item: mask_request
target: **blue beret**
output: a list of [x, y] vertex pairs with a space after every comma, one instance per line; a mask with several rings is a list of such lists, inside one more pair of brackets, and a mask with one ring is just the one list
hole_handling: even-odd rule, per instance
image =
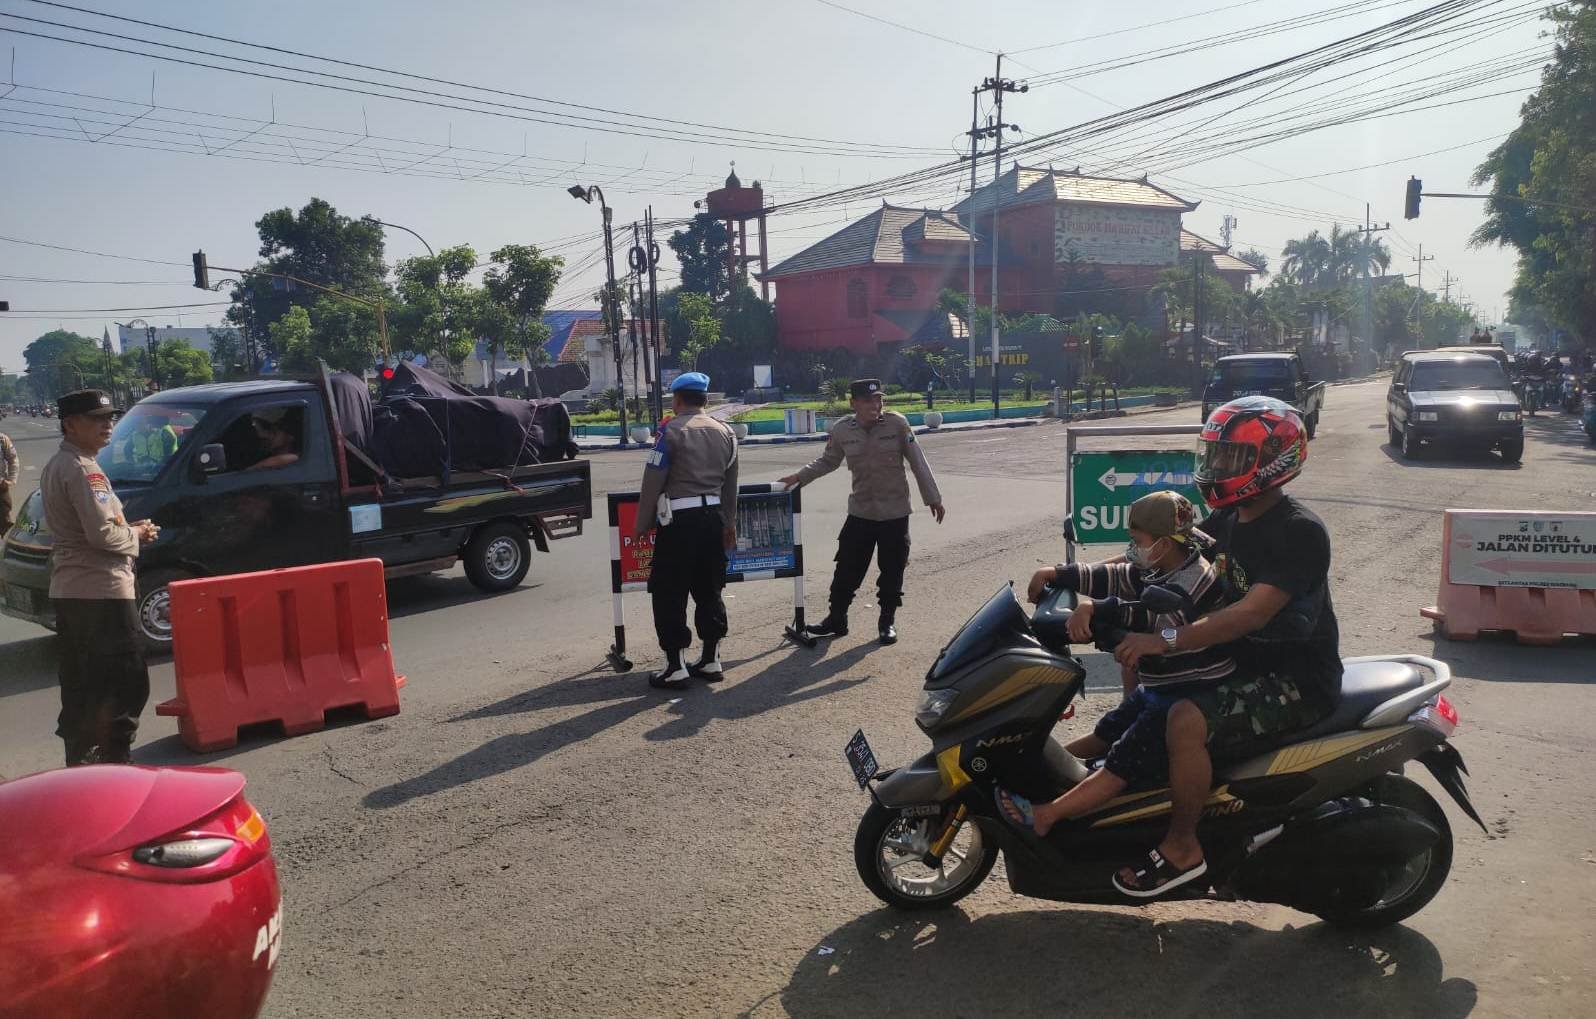
[[674, 380], [670, 387], [671, 392], [684, 390], [691, 391], [707, 392], [710, 384], [709, 376], [700, 372], [689, 372], [681, 375]]

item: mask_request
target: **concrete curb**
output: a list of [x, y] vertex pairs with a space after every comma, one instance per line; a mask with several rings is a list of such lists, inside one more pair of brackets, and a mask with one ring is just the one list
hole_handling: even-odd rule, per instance
[[[1053, 419], [1035, 418], [1016, 418], [993, 421], [945, 425], [936, 429], [920, 426], [913, 429], [915, 434], [950, 433], [998, 429], [1009, 429], [1034, 426]], [[785, 435], [762, 437], [750, 437], [740, 440], [739, 446], [751, 446], [822, 442], [828, 438], [827, 433], [818, 432], [799, 435]], [[625, 451], [646, 448], [646, 445], [632, 444], [622, 447], [617, 443], [577, 443], [578, 449], [585, 452]]]

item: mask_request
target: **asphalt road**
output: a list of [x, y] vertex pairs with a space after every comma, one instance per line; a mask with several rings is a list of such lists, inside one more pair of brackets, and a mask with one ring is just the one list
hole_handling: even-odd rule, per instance
[[[1060, 906], [1011, 895], [999, 869], [957, 909], [912, 918], [880, 909], [852, 869], [852, 832], [865, 803], [840, 754], [861, 725], [887, 766], [925, 749], [911, 714], [924, 672], [943, 641], [995, 588], [1059, 557], [1064, 442], [1061, 424], [923, 438], [949, 507], [944, 526], [917, 512], [901, 644], [873, 643], [873, 606], [856, 605], [854, 635], [814, 652], [781, 643], [793, 591], [786, 581], [731, 586], [727, 682], [671, 695], [645, 687], [651, 637], [646, 595], [627, 596], [638, 673], [618, 677], [602, 664], [610, 633], [606, 537], [601, 526], [537, 559], [528, 584], [498, 598], [479, 598], [459, 573], [393, 584], [394, 654], [409, 679], [401, 715], [292, 739], [259, 735], [232, 752], [198, 758], [181, 748], [172, 721], [147, 714], [136, 756], [144, 762], [225, 764], [243, 770], [270, 825], [286, 893], [285, 939], [268, 1016], [725, 1015], [1019, 1014], [1387, 1016], [1588, 1015], [1596, 990], [1592, 918], [1596, 897], [1596, 763], [1589, 719], [1596, 710], [1596, 645], [1543, 648], [1438, 641], [1417, 610], [1435, 599], [1442, 507], [1590, 509], [1596, 497], [1596, 456], [1560, 414], [1531, 420], [1523, 466], [1512, 469], [1492, 456], [1401, 461], [1384, 445], [1383, 382], [1333, 388], [1305, 475], [1292, 488], [1326, 519], [1334, 542], [1333, 586], [1346, 654], [1412, 651], [1448, 661], [1463, 722], [1456, 735], [1489, 836], [1449, 807], [1458, 856], [1440, 897], [1405, 925], [1372, 935], [1345, 935], [1286, 908], [1203, 901], [1135, 909]], [[0, 773], [13, 775], [58, 764], [52, 648], [41, 630], [0, 619]], [[821, 609], [848, 484], [843, 474], [805, 491], [811, 610]], [[744, 448], [745, 478], [774, 480], [819, 451], [803, 445]], [[602, 522], [602, 491], [634, 487], [642, 455], [616, 452], [593, 461]], [[48, 455], [48, 430], [25, 421], [12, 432], [32, 466]], [[170, 665], [155, 669], [153, 702], [172, 694]], [[1088, 656], [1096, 685], [1113, 684], [1112, 662]], [[1094, 694], [1075, 725], [1088, 725], [1112, 700]], [[1193, 423], [1195, 408], [1135, 419]]]

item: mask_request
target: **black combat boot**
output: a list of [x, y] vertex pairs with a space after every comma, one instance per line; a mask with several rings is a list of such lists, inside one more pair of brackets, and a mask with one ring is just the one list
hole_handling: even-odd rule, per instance
[[688, 670], [691, 675], [704, 680], [709, 683], [718, 683], [724, 678], [724, 670], [718, 656], [718, 640], [705, 640], [702, 653], [698, 660], [688, 664]]
[[893, 645], [899, 640], [895, 628], [895, 608], [883, 606], [881, 609], [878, 624], [879, 642], [883, 645]]
[[652, 688], [680, 690], [686, 688], [690, 673], [682, 661], [682, 651], [669, 649], [666, 653], [666, 664], [664, 668], [650, 675], [648, 681]]
[[805, 627], [805, 632], [811, 636], [830, 638], [846, 636], [848, 632], [847, 614], [833, 610], [820, 622], [815, 624], [810, 624]]

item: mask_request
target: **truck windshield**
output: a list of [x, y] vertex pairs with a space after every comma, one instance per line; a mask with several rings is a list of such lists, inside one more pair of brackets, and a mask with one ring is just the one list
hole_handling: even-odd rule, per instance
[[1243, 361], [1218, 364], [1212, 381], [1233, 386], [1276, 386], [1286, 384], [1290, 379], [1290, 367], [1287, 359], [1275, 360]]
[[99, 453], [98, 460], [112, 484], [152, 482], [161, 469], [175, 454], [187, 436], [204, 416], [204, 406], [184, 406], [164, 404], [136, 404], [116, 425], [110, 444]]
[[1510, 386], [1500, 366], [1493, 361], [1464, 361], [1460, 362], [1443, 362], [1415, 365], [1408, 389], [1414, 392], [1469, 389], [1480, 390], [1507, 390]]

